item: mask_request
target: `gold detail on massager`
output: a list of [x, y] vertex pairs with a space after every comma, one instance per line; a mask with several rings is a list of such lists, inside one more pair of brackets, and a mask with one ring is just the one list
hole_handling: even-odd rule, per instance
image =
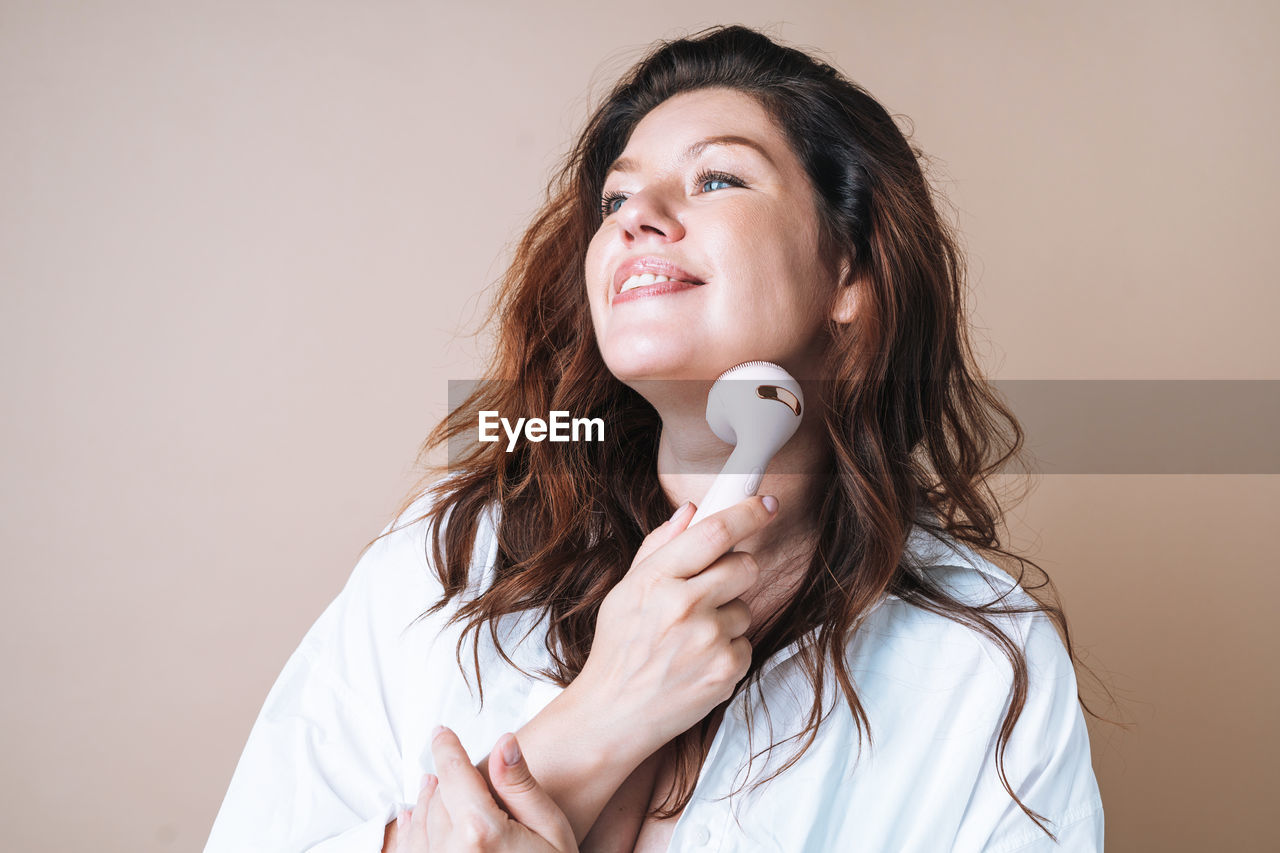
[[801, 404], [798, 398], [786, 388], [769, 384], [757, 385], [756, 393], [759, 398], [777, 400], [790, 408], [796, 416], [801, 416]]

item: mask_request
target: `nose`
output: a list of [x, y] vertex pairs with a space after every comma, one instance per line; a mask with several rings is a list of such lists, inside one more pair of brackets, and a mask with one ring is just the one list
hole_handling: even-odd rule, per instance
[[683, 239], [685, 231], [675, 206], [656, 186], [635, 193], [627, 198], [615, 214], [623, 241], [630, 246], [641, 241], [673, 242]]

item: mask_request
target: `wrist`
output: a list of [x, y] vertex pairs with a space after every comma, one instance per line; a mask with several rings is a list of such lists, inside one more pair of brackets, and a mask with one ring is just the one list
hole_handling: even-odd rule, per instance
[[634, 730], [629, 720], [611, 712], [609, 704], [598, 701], [580, 684], [576, 690], [572, 683], [515, 733], [532, 776], [565, 814], [580, 843], [614, 793], [646, 758], [662, 744], [649, 747], [650, 738]]
[[621, 771], [623, 778], [666, 742], [653, 729], [650, 721], [643, 716], [635, 713], [621, 702], [602, 699], [580, 679], [569, 684], [546, 708], [551, 711], [564, 738], [562, 742], [582, 752], [595, 765], [591, 770], [611, 775]]

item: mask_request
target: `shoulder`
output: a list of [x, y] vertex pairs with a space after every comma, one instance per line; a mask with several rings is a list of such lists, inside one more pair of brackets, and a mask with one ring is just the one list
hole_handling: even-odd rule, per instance
[[[441, 600], [444, 590], [432, 556], [433, 518], [427, 514], [435, 505], [438, 497], [431, 491], [421, 494], [365, 547], [343, 586], [304, 637], [298, 649], [299, 655], [316, 663], [335, 666], [356, 659], [357, 646], [363, 655], [379, 657], [396, 653], [411, 636], [417, 640], [437, 634], [458, 602], [452, 602], [441, 611], [427, 613]], [[470, 573], [469, 587], [481, 586], [492, 557], [495, 540], [489, 511], [481, 518], [468, 568]], [[447, 512], [438, 522], [446, 527], [450, 521]]]
[[[916, 573], [929, 585], [937, 588], [962, 605], [983, 610], [982, 615], [1019, 645], [1024, 645], [1033, 622], [1046, 619], [1039, 603], [1008, 573], [967, 544], [945, 533], [936, 533], [917, 526], [912, 529], [904, 554], [904, 563], [908, 570]], [[944, 616], [915, 605], [910, 607], [922, 626], [931, 624], [941, 631], [939, 620], [956, 623]]]
[[498, 525], [501, 518], [501, 505], [491, 500], [477, 514], [475, 533], [465, 564], [467, 577], [465, 589], [436, 609], [446, 594], [435, 558], [437, 531], [442, 555], [449, 559], [449, 528], [455, 521], [456, 504], [432, 514], [440, 499], [438, 490], [421, 495], [383, 530], [383, 535], [369, 547], [354, 571], [343, 596], [347, 596], [360, 622], [367, 623], [369, 633], [397, 646], [429, 648], [445, 638], [449, 643], [479, 643], [478, 654], [486, 665], [507, 667], [508, 659], [536, 668], [547, 664], [543, 643], [528, 641], [546, 634], [546, 614], [534, 611], [518, 611], [493, 618], [493, 635], [488, 631], [468, 633], [463, 626], [475, 623], [472, 617], [457, 623], [452, 620], [463, 605], [477, 600], [494, 586], [498, 552]]
[[[454, 511], [452, 505], [439, 515], [432, 514], [439, 502], [439, 492], [434, 488], [421, 494], [393, 520], [389, 523], [361, 555], [344, 590], [344, 594], [365, 599], [368, 605], [388, 614], [416, 615], [437, 602], [444, 592], [433, 554], [433, 541], [438, 531], [444, 554], [448, 554], [447, 533]], [[468, 590], [474, 592], [486, 585], [496, 548], [496, 509], [492, 505], [481, 511], [468, 562]]]
[[1009, 574], [967, 544], [945, 533], [936, 533], [917, 525], [912, 528], [904, 553], [904, 562], [908, 569], [924, 575], [943, 586], [963, 603], [980, 606], [998, 601], [1002, 604], [1019, 606], [1034, 605], [1034, 601]]
[[910, 535], [904, 560], [908, 569], [968, 608], [982, 608], [978, 613], [946, 614], [935, 611], [921, 603], [888, 596], [868, 617], [849, 642], [850, 664], [875, 673], [891, 673], [892, 693], [935, 696], [945, 693], [973, 708], [983, 705], [990, 714], [1005, 706], [1015, 682], [1015, 660], [1024, 659], [1033, 688], [1052, 690], [1063, 704], [1077, 702], [1073, 664], [1053, 622], [1013, 577], [970, 547], [948, 536], [939, 537], [918, 527]]
[[[905, 682], [920, 681], [919, 688], [948, 709], [926, 723], [941, 736], [966, 742], [974, 734], [985, 733], [984, 771], [979, 775], [959, 835], [971, 849], [1010, 849], [1047, 838], [1011, 799], [995, 771], [999, 733], [1015, 699], [1015, 665], [1011, 656], [1025, 663], [1025, 693], [1002, 759], [1010, 783], [1028, 806], [1046, 816], [1055, 832], [1072, 827], [1065, 837], [1091, 839], [1101, 825], [1102, 805], [1092, 767], [1088, 733], [1080, 704], [1073, 662], [1052, 620], [1042, 611], [1000, 614], [1002, 608], [1032, 608], [1038, 605], [1014, 578], [970, 548], [950, 538], [941, 539], [919, 531], [913, 535], [915, 567], [961, 602], [972, 607], [994, 606], [983, 614], [1008, 641], [1005, 646], [980, 630], [899, 600], [884, 610], [880, 630], [895, 638], [894, 649], [909, 657], [895, 661], [895, 692]], [[1079, 849], [1095, 849], [1087, 839]]]

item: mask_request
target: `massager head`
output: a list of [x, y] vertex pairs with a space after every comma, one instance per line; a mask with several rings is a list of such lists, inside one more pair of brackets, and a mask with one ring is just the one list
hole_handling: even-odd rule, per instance
[[709, 426], [720, 439], [741, 449], [750, 449], [752, 457], [764, 457], [764, 465], [796, 433], [803, 414], [803, 394], [797, 381], [781, 367], [771, 362], [755, 361], [738, 365], [724, 372], [714, 383], [708, 396], [706, 415]]

